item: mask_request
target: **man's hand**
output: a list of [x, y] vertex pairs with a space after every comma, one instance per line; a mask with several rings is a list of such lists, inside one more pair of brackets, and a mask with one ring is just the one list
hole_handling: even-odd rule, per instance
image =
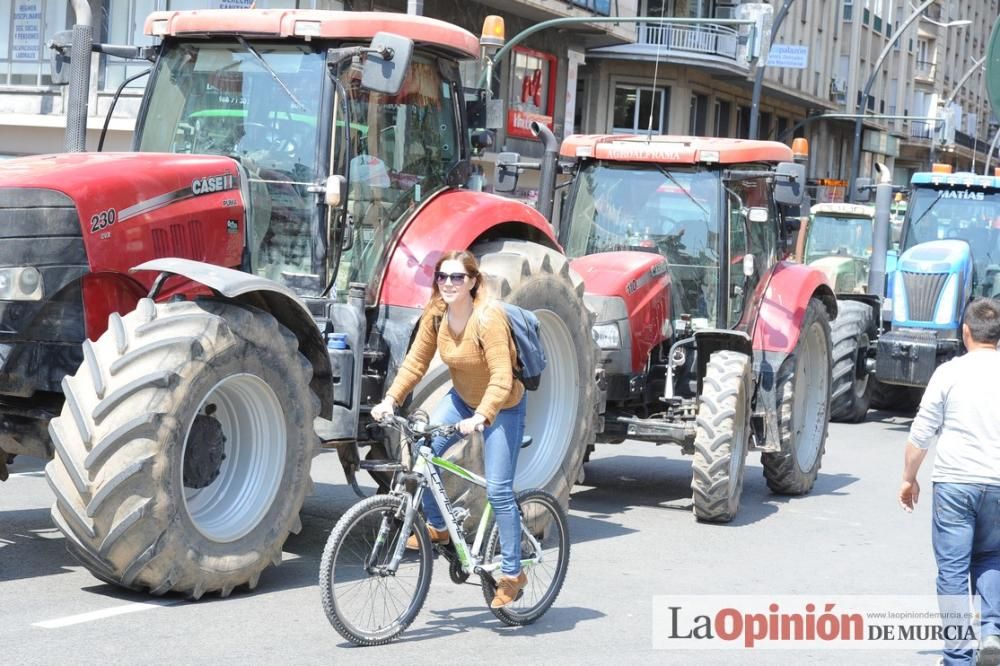
[[901, 485], [898, 498], [900, 504], [904, 511], [911, 513], [918, 501], [920, 490], [919, 484], [915, 479], [911, 481], [904, 480]]
[[458, 429], [463, 436], [466, 436], [477, 430], [482, 431], [486, 420], [485, 417], [478, 413], [475, 413], [472, 417], [463, 420], [458, 423]]

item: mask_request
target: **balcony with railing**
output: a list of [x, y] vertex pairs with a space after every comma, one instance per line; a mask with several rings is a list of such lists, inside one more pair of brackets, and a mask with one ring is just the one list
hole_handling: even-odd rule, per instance
[[914, 76], [918, 81], [925, 82], [933, 82], [935, 78], [936, 70], [935, 62], [930, 61], [920, 60], [916, 60], [914, 64]]
[[740, 52], [740, 39], [738, 31], [728, 26], [707, 24], [703, 25], [682, 24], [665, 21], [637, 25], [637, 41], [633, 44], [604, 47], [589, 50], [588, 55], [599, 57], [652, 60], [658, 57], [663, 61], [679, 61], [692, 64], [721, 65], [727, 69], [735, 69], [745, 73], [748, 67]]

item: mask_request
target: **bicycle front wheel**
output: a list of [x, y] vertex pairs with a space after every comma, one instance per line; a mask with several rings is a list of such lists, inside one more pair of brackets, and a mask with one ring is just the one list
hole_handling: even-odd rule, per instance
[[426, 598], [432, 571], [431, 540], [419, 516], [414, 516], [413, 529], [420, 547], [418, 551], [404, 551], [403, 558], [394, 572], [387, 569], [400, 540], [404, 540], [410, 535], [403, 533], [403, 501], [401, 497], [389, 495], [376, 495], [360, 502], [343, 515], [334, 528], [325, 546], [320, 568], [319, 583], [323, 607], [329, 621], [339, 634], [354, 644], [366, 646], [388, 643], [401, 634], [415, 618]]
[[[568, 568], [570, 549], [567, 519], [555, 496], [538, 489], [521, 492], [517, 499], [522, 519], [521, 550], [522, 568], [528, 579], [520, 597], [507, 606], [491, 610], [497, 618], [506, 624], [513, 626], [530, 624], [543, 615], [553, 603], [561, 590]], [[494, 524], [485, 551], [485, 562], [500, 562], [500, 542], [498, 525]], [[482, 589], [488, 605], [495, 595], [494, 580], [484, 574], [482, 578]], [[538, 543], [537, 549], [528, 534]]]

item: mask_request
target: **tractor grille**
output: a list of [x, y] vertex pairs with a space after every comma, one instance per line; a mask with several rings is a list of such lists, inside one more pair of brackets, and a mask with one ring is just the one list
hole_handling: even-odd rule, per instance
[[908, 318], [912, 321], [933, 321], [935, 308], [941, 293], [949, 276], [949, 273], [916, 273], [903, 271], [902, 275], [908, 306]]
[[152, 237], [154, 254], [157, 258], [168, 257], [178, 257], [204, 261], [206, 256], [201, 222], [197, 220], [189, 220], [186, 225], [178, 223], [172, 224], [167, 228], [152, 228]]

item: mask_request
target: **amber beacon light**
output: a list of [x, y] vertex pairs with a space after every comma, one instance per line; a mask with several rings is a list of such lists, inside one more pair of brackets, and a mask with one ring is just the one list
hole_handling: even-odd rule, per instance
[[503, 46], [505, 42], [505, 27], [503, 18], [496, 15], [488, 15], [484, 21], [483, 27], [480, 39], [480, 45], [484, 47], [491, 47], [498, 48]]

